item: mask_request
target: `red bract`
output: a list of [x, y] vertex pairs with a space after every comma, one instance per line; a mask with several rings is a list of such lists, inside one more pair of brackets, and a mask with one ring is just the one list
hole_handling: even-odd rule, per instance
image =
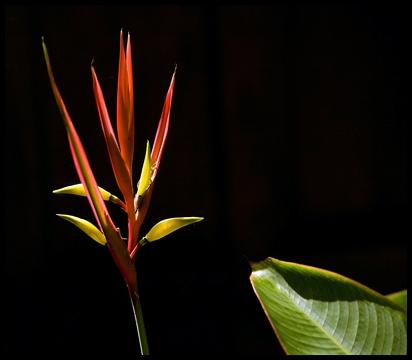
[[151, 155], [152, 161], [152, 166], [154, 169], [152, 177], [152, 181], [154, 181], [160, 162], [162, 154], [168, 131], [172, 99], [175, 80], [175, 75], [177, 66], [175, 66], [175, 70], [167, 93], [162, 112], [158, 126], [154, 143]]
[[[133, 189], [131, 174], [127, 168], [126, 164], [118, 146], [116, 139], [107, 110], [102, 92], [93, 67], [92, 68], [93, 87], [100, 119], [108, 150], [112, 166], [117, 183], [123, 195], [129, 222], [133, 225], [135, 215]], [[137, 238], [138, 234], [133, 233], [133, 226], [129, 227], [128, 241], [133, 243]]]
[[134, 148], [134, 98], [133, 87], [132, 62], [130, 38], [130, 33], [128, 36], [127, 46], [125, 55], [122, 32], [120, 35], [120, 49], [119, 62], [118, 79], [117, 102], [117, 128], [121, 153], [129, 173], [132, 174], [132, 167]]

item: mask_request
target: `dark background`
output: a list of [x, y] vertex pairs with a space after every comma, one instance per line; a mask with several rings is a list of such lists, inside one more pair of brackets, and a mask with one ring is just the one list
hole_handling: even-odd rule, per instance
[[[269, 256], [333, 270], [361, 282], [384, 294], [406, 288], [407, 160], [406, 52], [408, 43], [405, 7], [376, 6], [68, 6], [5, 6], [5, 151], [6, 155], [5, 218], [6, 353], [11, 354], [135, 354], [139, 352], [132, 312], [124, 282], [107, 249], [97, 244], [72, 225], [54, 216], [58, 212], [94, 219], [86, 199], [52, 194], [54, 189], [79, 182], [69, 152], [65, 129], [49, 85], [40, 39], [44, 35], [58, 86], [85, 147], [99, 185], [119, 195], [110, 165], [93, 96], [90, 68], [92, 58], [114, 123], [115, 115], [119, 37], [120, 28], [131, 33], [135, 90], [136, 145], [134, 176], [137, 181], [143, 160], [146, 139], [153, 142], [164, 99], [176, 62], [178, 67], [168, 138], [150, 207], [142, 232], [164, 218], [178, 216], [205, 216], [204, 221], [181, 230], [160, 241], [143, 248], [137, 254], [137, 270], [151, 354], [283, 354], [250, 284], [248, 260], [259, 261]], [[115, 206], [108, 206], [116, 224], [126, 231], [124, 214]]]

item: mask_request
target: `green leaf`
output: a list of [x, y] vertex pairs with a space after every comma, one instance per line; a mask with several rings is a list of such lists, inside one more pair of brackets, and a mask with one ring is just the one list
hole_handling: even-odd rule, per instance
[[386, 295], [389, 299], [397, 304], [406, 310], [407, 310], [407, 291], [406, 289], [404, 290], [387, 295]]
[[250, 279], [256, 294], [282, 346], [287, 354], [406, 354], [407, 339], [406, 318], [406, 311], [382, 295], [352, 280], [332, 272], [308, 266], [268, 258], [261, 262], [251, 263], [252, 271]]

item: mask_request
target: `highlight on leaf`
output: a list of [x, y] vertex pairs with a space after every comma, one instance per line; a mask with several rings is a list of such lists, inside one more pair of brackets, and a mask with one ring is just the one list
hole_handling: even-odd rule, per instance
[[163, 220], [158, 223], [154, 226], [152, 228], [143, 239], [139, 242], [142, 247], [147, 242], [152, 242], [164, 237], [177, 230], [183, 227], [200, 221], [204, 219], [203, 217], [178, 217], [174, 218], [171, 218]]
[[55, 214], [58, 216], [74, 224], [75, 225], [89, 236], [94, 240], [100, 244], [105, 245], [106, 245], [107, 241], [103, 233], [94, 225], [88, 221], [84, 219], [77, 217], [69, 215], [63, 214]]
[[407, 314], [405, 309], [386, 297], [355, 281], [331, 271], [295, 263], [287, 262], [272, 258], [268, 258], [260, 262], [250, 262], [252, 270], [250, 281], [258, 299], [280, 343], [287, 354], [295, 355], [302, 354], [310, 355], [365, 354], [406, 354], [407, 346]]

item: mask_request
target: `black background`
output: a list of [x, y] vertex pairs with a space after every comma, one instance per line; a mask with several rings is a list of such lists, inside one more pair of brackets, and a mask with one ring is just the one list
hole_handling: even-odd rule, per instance
[[[139, 250], [136, 265], [151, 354], [283, 354], [250, 284], [248, 260], [259, 261], [269, 256], [324, 268], [344, 274], [384, 294], [406, 288], [407, 159], [406, 154], [407, 24], [404, 7], [376, 6], [70, 6], [5, 6], [5, 151], [6, 155], [5, 216], [6, 354], [55, 354], [80, 353], [133, 355], [139, 352], [132, 312], [124, 282], [107, 249], [98, 245], [72, 225], [54, 216], [58, 212], [94, 219], [86, 199], [52, 194], [54, 189], [79, 182], [69, 152], [65, 130], [49, 85], [40, 39], [44, 35], [58, 86], [85, 147], [99, 185], [119, 195], [110, 165], [93, 97], [90, 67], [92, 58], [114, 123], [115, 118], [118, 54], [120, 29], [131, 33], [135, 92], [136, 144], [134, 176], [137, 181], [143, 161], [146, 139], [152, 143], [175, 63], [178, 67], [169, 134], [143, 233], [161, 219], [177, 216], [204, 216], [204, 220]], [[125, 216], [116, 206], [108, 206], [116, 225], [126, 230]]]

